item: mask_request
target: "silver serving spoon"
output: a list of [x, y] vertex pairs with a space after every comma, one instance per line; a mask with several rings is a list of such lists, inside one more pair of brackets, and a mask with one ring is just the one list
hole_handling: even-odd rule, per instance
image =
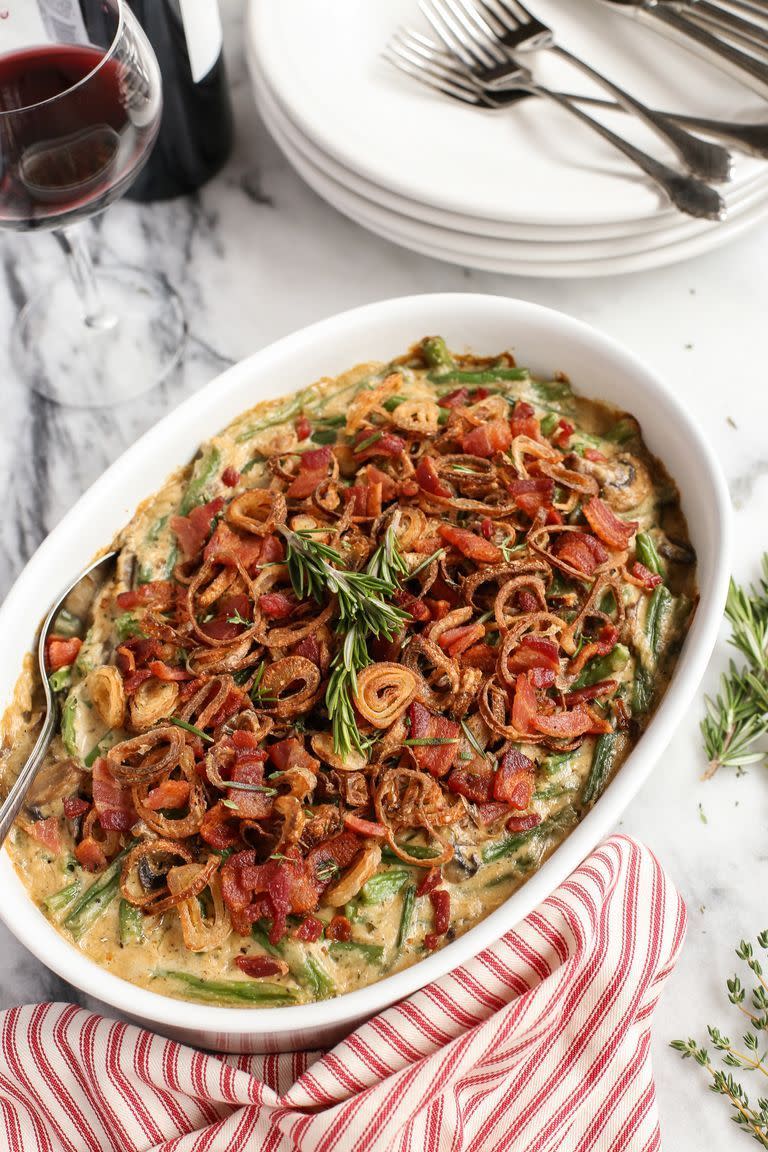
[[[59, 719], [59, 707], [56, 695], [51, 691], [45, 660], [46, 641], [63, 606], [74, 591], [89, 582], [93, 587], [92, 603], [103, 582], [107, 570], [118, 554], [112, 551], [103, 555], [89, 565], [70, 583], [53, 604], [42, 625], [37, 647], [37, 661], [45, 699], [45, 714], [40, 732], [33, 749], [0, 807], [0, 847], [3, 844], [23, 804], [27, 793], [42, 763], [55, 732]], [[93, 575], [99, 571], [102, 579], [96, 582]]]

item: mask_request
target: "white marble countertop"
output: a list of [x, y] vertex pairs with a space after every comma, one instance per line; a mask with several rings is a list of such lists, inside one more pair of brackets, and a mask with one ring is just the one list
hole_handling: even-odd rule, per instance
[[[44, 280], [61, 257], [51, 237], [2, 235], [0, 291], [0, 492], [0, 597], [46, 533], [101, 471], [161, 415], [229, 364], [308, 322], [365, 302], [407, 293], [455, 290], [513, 295], [567, 311], [621, 340], [668, 380], [695, 414], [716, 448], [730, 484], [736, 523], [735, 575], [740, 579], [756, 577], [768, 513], [768, 390], [766, 386], [765, 331], [768, 314], [768, 225], [763, 225], [723, 251], [657, 272], [594, 281], [514, 280], [424, 259], [367, 233], [319, 200], [290, 169], [258, 120], [237, 42], [238, 2], [230, 0], [227, 56], [235, 97], [238, 139], [234, 157], [223, 174], [195, 198], [149, 208], [119, 202], [91, 230], [98, 257], [144, 264], [165, 274], [185, 298], [192, 334], [184, 367], [175, 380], [132, 405], [91, 414], [57, 409], [36, 398], [14, 377], [8, 358], [8, 330], [27, 293]], [[653, 848], [686, 898], [690, 921], [685, 949], [654, 1020], [654, 1049], [664, 1145], [670, 1152], [742, 1146], [724, 1103], [705, 1091], [704, 1077], [666, 1047], [673, 1037], [704, 1034], [708, 1021], [739, 1035], [738, 1013], [727, 1005], [723, 981], [734, 971], [737, 940], [768, 927], [764, 896], [768, 886], [768, 780], [762, 767], [738, 777], [726, 770], [705, 784], [698, 727], [700, 706], [688, 715], [651, 779], [628, 810], [621, 826]], [[0, 1007], [27, 1001], [82, 998], [36, 962], [0, 924]], [[722, 640], [704, 685], [712, 690], [729, 654]]]

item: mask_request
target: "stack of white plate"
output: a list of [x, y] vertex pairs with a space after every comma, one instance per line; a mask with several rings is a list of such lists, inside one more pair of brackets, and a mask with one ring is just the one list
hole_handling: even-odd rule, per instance
[[[728, 209], [725, 223], [694, 220], [677, 212], [657, 189], [617, 151], [558, 106], [541, 98], [529, 98], [502, 112], [479, 110], [426, 89], [382, 60], [381, 51], [400, 23], [426, 30], [414, 0], [280, 0], [251, 0], [246, 29], [248, 56], [258, 106], [268, 128], [292, 165], [317, 193], [356, 222], [396, 243], [442, 260], [500, 273], [537, 276], [598, 276], [662, 266], [712, 249], [768, 214], [768, 162], [734, 152], [733, 179], [719, 189]], [[531, 0], [530, 7], [555, 29], [561, 42], [654, 108], [725, 120], [768, 121], [767, 102], [694, 56], [596, 0]], [[552, 53], [540, 52], [530, 58], [537, 78], [562, 91], [606, 95]], [[613, 129], [661, 159], [672, 162], [663, 144], [633, 117], [610, 111], [598, 114]]]

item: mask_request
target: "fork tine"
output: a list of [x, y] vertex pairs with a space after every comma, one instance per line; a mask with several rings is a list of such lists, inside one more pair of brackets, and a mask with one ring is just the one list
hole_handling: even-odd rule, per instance
[[442, 6], [450, 8], [455, 16], [461, 23], [466, 33], [472, 40], [476, 48], [481, 48], [494, 57], [494, 64], [502, 64], [507, 62], [508, 56], [499, 45], [498, 40], [504, 34], [504, 29], [499, 29], [497, 20], [493, 28], [478, 11], [472, 0], [439, 0]]
[[381, 55], [390, 64], [431, 90], [452, 97], [472, 106], [484, 106], [485, 102], [479, 94], [434, 74], [423, 59], [412, 60], [394, 38]]
[[420, 9], [440, 39], [450, 51], [457, 55], [468, 68], [480, 67], [485, 68], [493, 67], [496, 62], [484, 49], [478, 47], [461, 29], [452, 13], [438, 0], [419, 0]]
[[522, 25], [529, 23], [531, 18], [530, 14], [518, 0], [476, 0], [477, 7], [485, 17], [489, 16], [497, 21], [506, 30], [515, 31]]
[[389, 48], [411, 62], [415, 66], [428, 72], [436, 79], [446, 82], [456, 88], [460, 88], [470, 95], [480, 98], [482, 94], [480, 89], [471, 76], [450, 56], [442, 51], [426, 38], [408, 29], [399, 29], [390, 42]]

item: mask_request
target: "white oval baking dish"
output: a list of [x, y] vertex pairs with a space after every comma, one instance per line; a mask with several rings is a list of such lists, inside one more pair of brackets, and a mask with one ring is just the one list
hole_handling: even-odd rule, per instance
[[560, 883], [613, 826], [654, 765], [694, 695], [714, 645], [726, 594], [729, 566], [729, 500], [718, 464], [697, 427], [666, 385], [619, 345], [582, 323], [543, 307], [507, 298], [467, 294], [435, 294], [394, 299], [359, 308], [312, 325], [265, 348], [222, 374], [146, 433], [81, 498], [34, 554], [0, 609], [4, 654], [0, 676], [0, 711], [8, 705], [25, 654], [31, 649], [37, 624], [69, 575], [78, 572], [130, 517], [136, 505], [161, 485], [169, 471], [190, 458], [204, 439], [253, 403], [303, 387], [323, 374], [333, 376], [361, 361], [392, 358], [426, 334], [442, 333], [452, 348], [486, 354], [509, 348], [536, 373], [567, 372], [577, 390], [631, 411], [640, 421], [649, 448], [665, 462], [679, 487], [698, 561], [700, 602], [668, 691], [647, 730], [593, 810], [524, 887], [462, 937], [412, 967], [361, 990], [311, 1005], [270, 1009], [234, 1009], [183, 1002], [135, 986], [103, 970], [64, 939], [30, 901], [5, 852], [0, 853], [1, 917], [19, 940], [45, 964], [80, 989], [140, 1023], [188, 1043], [221, 1051], [265, 1051], [326, 1045], [339, 1038], [361, 1020], [399, 1000], [473, 956], [523, 918]]

